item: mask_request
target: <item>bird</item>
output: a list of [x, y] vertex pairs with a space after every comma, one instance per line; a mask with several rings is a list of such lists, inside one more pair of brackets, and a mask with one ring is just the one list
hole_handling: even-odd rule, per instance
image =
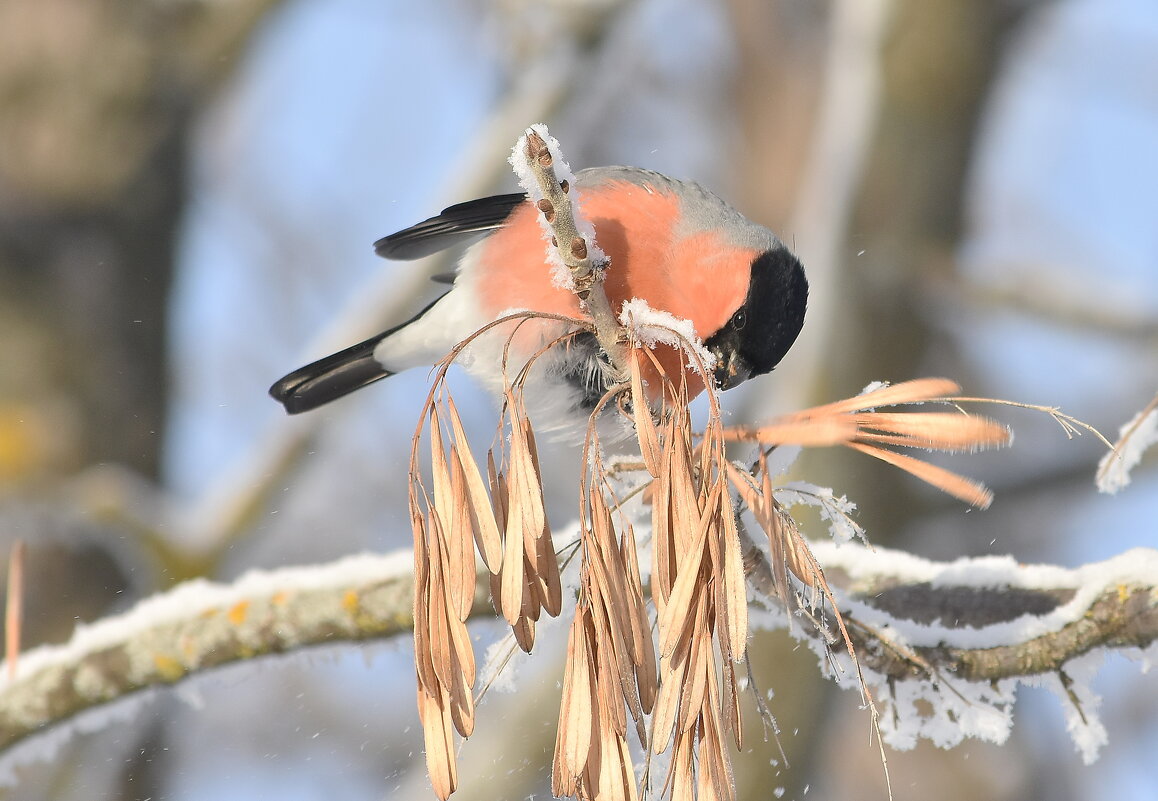
[[[593, 224], [598, 245], [611, 261], [604, 278], [605, 293], [617, 314], [625, 301], [641, 298], [651, 307], [690, 322], [713, 360], [712, 377], [722, 391], [770, 371], [784, 358], [803, 328], [809, 286], [801, 262], [774, 233], [750, 220], [704, 186], [640, 168], [613, 166], [579, 170], [569, 190], [581, 215]], [[377, 255], [394, 260], [415, 260], [449, 248], [466, 245], [449, 290], [404, 323], [291, 372], [274, 383], [268, 392], [291, 415], [307, 412], [402, 371], [440, 361], [463, 339], [512, 310], [583, 318], [577, 295], [554, 279], [537, 207], [521, 192], [466, 201], [374, 243]], [[458, 360], [491, 391], [501, 393], [509, 377], [535, 356], [524, 392], [548, 419], [548, 427], [586, 419], [616, 378], [594, 334], [558, 319], [536, 318], [507, 324], [473, 341]], [[690, 371], [687, 357], [669, 345], [658, 344], [655, 355], [666, 369]], [[545, 347], [562, 337], [559, 347]]]

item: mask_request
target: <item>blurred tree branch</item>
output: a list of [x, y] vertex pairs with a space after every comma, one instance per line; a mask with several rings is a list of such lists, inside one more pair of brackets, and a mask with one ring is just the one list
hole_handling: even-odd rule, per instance
[[[250, 0], [238, 3], [80, 3], [13, 0], [0, 7], [0, 334], [7, 345], [0, 354], [0, 390], [13, 414], [41, 421], [47, 441], [30, 438], [20, 481], [38, 477], [27, 472], [65, 473], [79, 463], [117, 461], [154, 474], [165, 398], [166, 303], [177, 228], [185, 197], [186, 139], [195, 110], [232, 69], [250, 34], [276, 0]], [[53, 444], [63, 430], [67, 446], [62, 454]]]

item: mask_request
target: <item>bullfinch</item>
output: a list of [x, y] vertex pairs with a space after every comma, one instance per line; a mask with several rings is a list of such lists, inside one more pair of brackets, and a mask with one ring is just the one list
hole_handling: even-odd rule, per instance
[[[601, 167], [578, 171], [571, 191], [581, 215], [593, 224], [598, 245], [611, 259], [604, 286], [614, 311], [633, 298], [644, 299], [650, 307], [689, 321], [715, 360], [711, 370], [722, 390], [774, 369], [795, 341], [803, 325], [808, 288], [802, 264], [771, 231], [750, 221], [702, 186], [633, 167]], [[290, 415], [308, 411], [398, 372], [439, 361], [462, 339], [514, 309], [583, 318], [576, 295], [555, 281], [536, 207], [521, 193], [494, 196], [450, 206], [439, 215], [375, 242], [376, 254], [389, 259], [416, 259], [474, 240], [462, 255], [451, 289], [411, 319], [362, 342], [289, 373], [269, 389]], [[612, 382], [609, 366], [593, 334], [582, 331], [543, 352], [544, 347], [575, 328], [556, 320], [538, 318], [504, 325], [475, 340], [459, 360], [491, 390], [503, 388], [504, 365], [509, 378], [537, 355], [526, 394], [544, 414], [584, 420]], [[655, 353], [665, 368], [686, 369], [687, 356], [661, 343]]]

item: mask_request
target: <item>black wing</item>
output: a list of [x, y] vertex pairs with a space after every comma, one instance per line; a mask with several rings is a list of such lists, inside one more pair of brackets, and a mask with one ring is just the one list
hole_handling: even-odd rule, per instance
[[375, 252], [381, 257], [398, 260], [411, 260], [421, 258], [469, 240], [480, 234], [502, 226], [511, 213], [527, 197], [522, 193], [513, 193], [464, 202], [446, 208], [438, 215], [398, 232], [385, 237], [374, 243]]

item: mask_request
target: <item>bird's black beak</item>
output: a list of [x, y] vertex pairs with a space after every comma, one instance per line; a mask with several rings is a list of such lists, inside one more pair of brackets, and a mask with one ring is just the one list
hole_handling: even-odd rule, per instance
[[722, 352], [716, 352], [717, 360], [714, 372], [714, 377], [721, 390], [728, 390], [744, 382], [752, 375], [753, 367], [744, 356], [734, 349]]

